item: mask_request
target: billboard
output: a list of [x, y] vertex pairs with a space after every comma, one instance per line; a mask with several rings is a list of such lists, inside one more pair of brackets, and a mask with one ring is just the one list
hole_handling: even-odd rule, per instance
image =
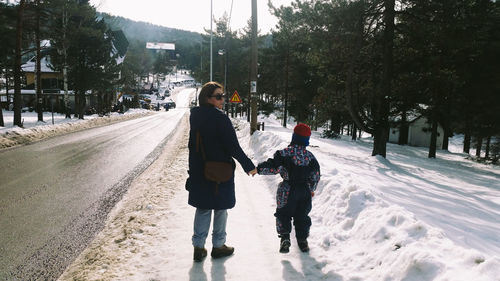
[[146, 44], [146, 48], [149, 49], [166, 50], [175, 50], [175, 44], [173, 43], [167, 43], [151, 42], [147, 42]]

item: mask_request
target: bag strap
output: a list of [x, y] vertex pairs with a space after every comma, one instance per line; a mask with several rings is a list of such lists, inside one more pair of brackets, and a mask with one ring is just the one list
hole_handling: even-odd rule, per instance
[[[196, 132], [196, 152], [201, 151], [202, 158], [204, 163], [206, 163], [206, 157], [203, 143], [202, 142], [201, 134], [200, 133], [198, 129]], [[218, 192], [219, 183], [217, 181], [216, 184], [214, 193], [217, 194]]]
[[196, 135], [196, 150], [197, 152], [201, 150], [201, 153], [203, 161], [206, 162], [206, 156], [203, 143], [202, 142], [202, 138], [200, 133], [199, 130], [197, 130]]

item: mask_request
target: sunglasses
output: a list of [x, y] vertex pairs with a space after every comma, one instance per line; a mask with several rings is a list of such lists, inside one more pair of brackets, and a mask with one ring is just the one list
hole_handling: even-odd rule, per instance
[[223, 93], [221, 94], [212, 95], [209, 97], [214, 97], [218, 100], [222, 100], [225, 96]]

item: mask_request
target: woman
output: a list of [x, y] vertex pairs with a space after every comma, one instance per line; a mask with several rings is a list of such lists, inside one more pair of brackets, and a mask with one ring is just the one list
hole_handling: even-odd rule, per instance
[[[216, 259], [234, 254], [234, 248], [225, 245], [226, 233], [227, 209], [233, 208], [235, 204], [234, 173], [235, 164], [233, 157], [241, 164], [245, 172], [253, 176], [257, 172], [253, 163], [245, 154], [241, 148], [230, 120], [221, 110], [224, 103], [223, 87], [218, 82], [208, 82], [201, 89], [198, 100], [200, 106], [192, 109], [190, 119], [189, 158], [189, 176], [186, 183], [186, 188], [189, 192], [189, 204], [196, 208], [194, 223], [194, 233], [192, 237], [192, 241], [194, 248], [194, 261], [202, 261], [207, 255], [207, 251], [204, 247], [211, 221], [212, 209], [214, 214], [212, 238], [212, 249], [211, 256]], [[227, 181], [218, 183], [207, 180], [204, 174], [204, 165], [205, 161], [214, 161], [232, 163], [232, 177]]]

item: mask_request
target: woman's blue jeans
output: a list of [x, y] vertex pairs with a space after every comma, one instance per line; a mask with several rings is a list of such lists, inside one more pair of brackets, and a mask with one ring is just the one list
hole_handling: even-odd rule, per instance
[[215, 210], [207, 209], [209, 210], [201, 209], [197, 208], [196, 211], [194, 221], [194, 233], [192, 237], [192, 242], [193, 246], [197, 247], [204, 248], [206, 238], [207, 238], [211, 220], [212, 211], [214, 212], [214, 216], [212, 238], [212, 244], [214, 248], [218, 248], [223, 246], [226, 240], [226, 234], [227, 210]]

